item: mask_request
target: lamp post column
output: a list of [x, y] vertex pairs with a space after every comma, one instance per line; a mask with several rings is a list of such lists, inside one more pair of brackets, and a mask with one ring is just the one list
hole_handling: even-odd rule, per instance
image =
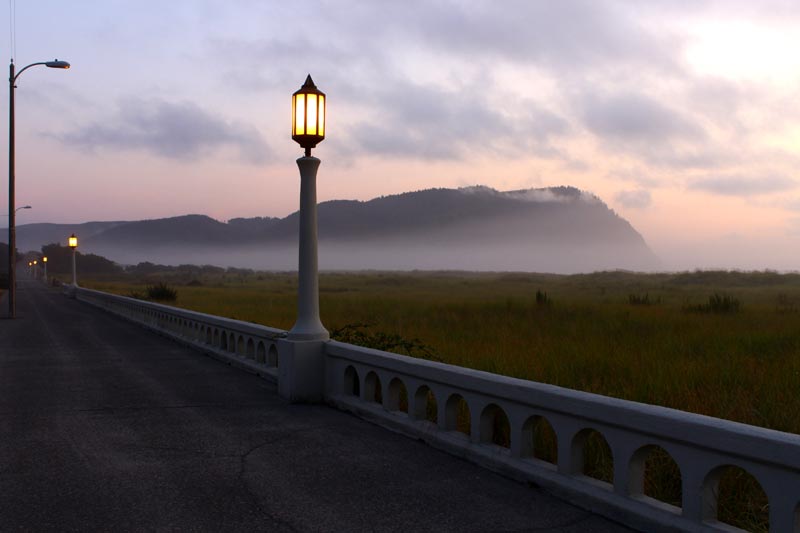
[[15, 231], [15, 112], [14, 88], [15, 76], [15, 64], [11, 62], [9, 68], [9, 183], [9, 213], [8, 242], [9, 246], [8, 259], [8, 281], [9, 285], [8, 289], [9, 293], [8, 298], [9, 309], [8, 314], [9, 318], [16, 318], [16, 265], [15, 248], [16, 244]]
[[319, 312], [318, 249], [316, 176], [320, 161], [317, 157], [306, 156], [297, 159], [301, 178], [300, 201], [298, 287], [298, 314], [296, 323], [287, 335], [289, 340], [324, 341], [329, 339], [329, 334], [321, 322]]
[[44, 276], [43, 280], [46, 285], [47, 281], [47, 261], [43, 261], [44, 269]]
[[77, 288], [76, 266], [76, 248], [72, 247], [72, 285]]

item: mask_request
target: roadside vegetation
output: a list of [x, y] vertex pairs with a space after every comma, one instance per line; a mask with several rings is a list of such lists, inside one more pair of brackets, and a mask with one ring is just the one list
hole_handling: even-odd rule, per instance
[[[496, 373], [713, 416], [759, 426], [800, 434], [800, 274], [721, 272], [702, 271], [671, 274], [639, 274], [611, 272], [567, 276], [512, 273], [411, 272], [323, 273], [320, 278], [320, 304], [323, 324], [342, 340]], [[84, 286], [124, 295], [163, 283], [176, 292], [172, 305], [286, 329], [295, 321], [296, 275], [232, 269], [209, 272], [154, 269], [147, 273], [130, 273], [80, 282]], [[767, 511], [763, 497], [752, 480], [734, 473], [723, 478], [720, 489], [735, 495], [719, 510], [725, 521], [753, 530], [764, 529]], [[680, 503], [680, 484], [675, 482], [674, 464], [657, 456], [649, 480], [650, 492], [675, 505]], [[603, 477], [602, 446], [597, 446], [596, 476]]]

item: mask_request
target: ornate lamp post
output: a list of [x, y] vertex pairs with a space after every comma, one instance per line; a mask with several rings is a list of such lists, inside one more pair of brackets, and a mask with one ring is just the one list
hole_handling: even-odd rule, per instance
[[33, 260], [33, 277], [35, 280], [38, 276], [38, 260]]
[[288, 340], [307, 341], [323, 341], [329, 339], [329, 334], [320, 321], [318, 277], [316, 174], [321, 160], [311, 156], [311, 149], [325, 138], [325, 117], [326, 103], [325, 94], [318, 90], [309, 74], [303, 86], [292, 95], [292, 138], [305, 149], [305, 154], [297, 160], [301, 178], [300, 205], [298, 288], [298, 316], [295, 324], [288, 334]]
[[47, 264], [48, 260], [47, 256], [43, 256], [42, 259], [43, 266], [44, 270], [43, 280], [46, 284], [47, 282]]
[[78, 239], [74, 233], [68, 238], [68, 245], [72, 250], [72, 283], [73, 287], [77, 287], [76, 266], [76, 250], [78, 246]]
[[309, 75], [300, 89], [292, 95], [292, 137], [305, 151], [304, 156], [297, 159], [301, 179], [299, 222], [298, 306], [297, 319], [286, 338], [278, 340], [279, 375], [278, 384], [279, 394], [291, 402], [316, 403], [324, 400], [325, 384], [325, 369], [324, 346], [330, 335], [320, 321], [319, 304], [317, 233], [316, 175], [321, 160], [311, 156], [311, 149], [325, 138], [325, 95], [317, 89]]
[[70, 68], [70, 64], [65, 61], [56, 60], [52, 61], [32, 63], [23, 68], [15, 74], [15, 65], [12, 60], [9, 67], [9, 216], [9, 237], [8, 241], [9, 247], [9, 263], [8, 267], [9, 295], [8, 299], [9, 307], [9, 318], [16, 318], [16, 286], [15, 265], [16, 261], [15, 252], [16, 241], [15, 222], [15, 116], [15, 84], [18, 77], [27, 69], [35, 66], [42, 65], [52, 68], [66, 69]]

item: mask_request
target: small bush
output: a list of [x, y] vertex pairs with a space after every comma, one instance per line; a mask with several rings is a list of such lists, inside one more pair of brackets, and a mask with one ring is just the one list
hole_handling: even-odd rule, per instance
[[684, 310], [692, 312], [697, 312], [721, 314], [737, 313], [740, 309], [741, 305], [739, 300], [728, 295], [721, 295], [716, 293], [710, 296], [707, 304], [689, 305], [685, 306]]
[[649, 293], [643, 294], [645, 295], [629, 294], [628, 299], [630, 305], [646, 305], [661, 304], [661, 298], [659, 297], [650, 300]]
[[157, 285], [147, 286], [146, 290], [147, 298], [151, 300], [160, 301], [175, 301], [177, 298], [177, 290], [173, 289], [163, 282], [159, 282]]
[[537, 289], [535, 297], [536, 304], [542, 306], [551, 305], [552, 301], [546, 292], [541, 291]]
[[144, 293], [134, 290], [131, 291], [124, 295], [130, 298], [142, 300], [147, 300], [147, 296]]
[[431, 349], [418, 339], [407, 339], [395, 333], [377, 332], [367, 331], [371, 324], [358, 323], [345, 325], [339, 328], [333, 328], [330, 333], [330, 339], [370, 348], [434, 360], [439, 360], [433, 353]]

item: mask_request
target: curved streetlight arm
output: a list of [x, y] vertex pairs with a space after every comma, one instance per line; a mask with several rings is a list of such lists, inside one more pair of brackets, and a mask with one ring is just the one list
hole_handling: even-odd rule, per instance
[[15, 83], [17, 79], [24, 71], [32, 67], [40, 65], [44, 65], [51, 68], [55, 68], [70, 69], [70, 64], [65, 61], [53, 60], [55, 61], [40, 62], [36, 62], [28, 65], [19, 70], [10, 82]]

